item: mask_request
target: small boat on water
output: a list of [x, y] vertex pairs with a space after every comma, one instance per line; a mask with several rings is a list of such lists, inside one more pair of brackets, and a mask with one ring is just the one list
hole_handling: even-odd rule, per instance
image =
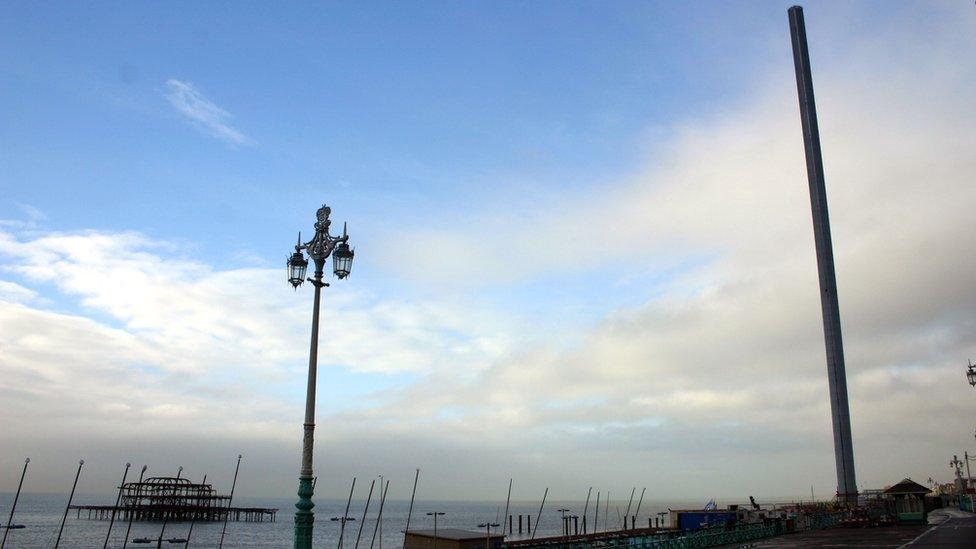
[[143, 538], [136, 538], [132, 540], [132, 543], [137, 544], [148, 544], [153, 542], [154, 540], [145, 537]]
[[21, 524], [12, 524], [10, 525], [5, 525], [1, 526], [4, 528], [11, 529], [21, 529], [25, 528], [25, 525]]

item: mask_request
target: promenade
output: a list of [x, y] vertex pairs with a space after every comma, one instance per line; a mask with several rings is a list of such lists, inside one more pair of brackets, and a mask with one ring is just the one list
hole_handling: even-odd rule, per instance
[[926, 525], [871, 528], [835, 528], [783, 536], [749, 545], [758, 548], [787, 548], [796, 549], [826, 547], [844, 548], [848, 547], [897, 548], [905, 547], [920, 548], [930, 547], [949, 548], [969, 548], [976, 547], [976, 515], [952, 509], [938, 509], [929, 515], [930, 524]]

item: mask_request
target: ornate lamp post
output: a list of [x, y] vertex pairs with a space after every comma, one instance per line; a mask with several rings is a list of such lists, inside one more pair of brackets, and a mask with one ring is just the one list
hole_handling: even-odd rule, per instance
[[[963, 462], [958, 459], [957, 455], [953, 455], [953, 459], [949, 463], [949, 467], [954, 468], [955, 472], [956, 480], [956, 485], [958, 488], [962, 488], [966, 485], [962, 475], [961, 468]], [[963, 488], [962, 493], [966, 492]]]
[[314, 423], [320, 300], [321, 288], [330, 284], [322, 281], [326, 262], [331, 254], [333, 258], [333, 273], [341, 280], [349, 275], [354, 253], [349, 247], [345, 224], [342, 237], [334, 237], [329, 234], [331, 209], [324, 204], [316, 213], [315, 233], [313, 239], [302, 244], [300, 233], [294, 252], [287, 261], [288, 279], [295, 289], [303, 284], [308, 263], [303, 254], [304, 249], [315, 264], [314, 276], [307, 279], [314, 287], [314, 296], [303, 441], [302, 464], [299, 479], [297, 510], [295, 516], [294, 549], [311, 549], [314, 519], [312, 498], [313, 494], [313, 472], [312, 467]]
[[976, 387], [976, 366], [974, 366], [970, 359], [966, 376], [968, 381], [970, 385]]

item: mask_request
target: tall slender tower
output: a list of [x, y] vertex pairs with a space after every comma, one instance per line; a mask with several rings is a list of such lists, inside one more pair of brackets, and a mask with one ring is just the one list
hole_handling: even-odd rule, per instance
[[820, 285], [830, 402], [832, 416], [838, 500], [852, 504], [857, 504], [857, 496], [845, 366], [830, 227], [824, 179], [823, 165], [803, 11], [799, 5], [788, 9], [807, 169]]

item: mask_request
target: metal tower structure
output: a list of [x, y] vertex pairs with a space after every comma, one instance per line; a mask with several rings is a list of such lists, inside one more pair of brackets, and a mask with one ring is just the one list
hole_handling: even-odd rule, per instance
[[850, 504], [857, 504], [857, 495], [845, 367], [832, 244], [825, 187], [821, 148], [803, 11], [800, 6], [793, 6], [788, 10], [804, 143], [816, 249], [824, 331], [837, 480], [838, 484], [837, 493], [838, 500]]

